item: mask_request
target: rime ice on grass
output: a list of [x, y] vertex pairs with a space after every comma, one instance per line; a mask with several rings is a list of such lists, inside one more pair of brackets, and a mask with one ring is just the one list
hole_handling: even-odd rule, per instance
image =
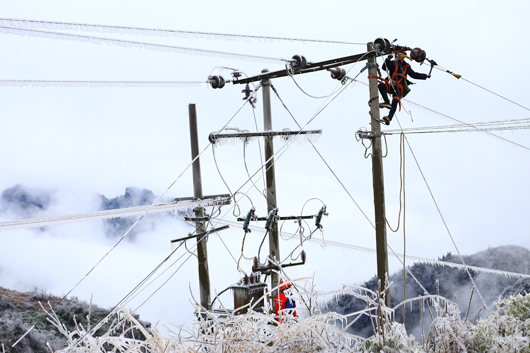
[[[68, 346], [59, 352], [91, 353], [107, 350], [118, 352], [195, 352], [199, 351], [218, 352], [362, 352], [366, 353], [385, 352], [431, 353], [454, 352], [490, 352], [495, 351], [530, 352], [528, 333], [530, 329], [530, 295], [520, 295], [501, 300], [496, 303], [498, 310], [475, 326], [467, 317], [463, 319], [458, 305], [440, 296], [430, 295], [407, 300], [399, 305], [406, 305], [410, 300], [423, 303], [426, 307], [425, 314], [432, 316], [432, 322], [422, 341], [415, 341], [414, 336], [407, 334], [404, 324], [394, 321], [394, 309], [385, 307], [383, 297], [368, 289], [350, 286], [331, 292], [317, 292], [310, 279], [292, 281], [295, 289], [293, 296], [298, 304], [299, 318], [290, 317], [285, 323], [278, 324], [273, 315], [268, 314], [270, 307], [265, 306], [265, 313], [253, 311], [252, 302], [246, 315], [232, 315], [231, 311], [204, 314], [186, 327], [174, 327], [168, 337], [163, 337], [155, 326], [146, 330], [126, 309], [120, 310], [113, 320], [108, 332], [99, 337], [93, 337], [91, 329], [78, 324], [75, 331], [69, 332], [60, 321], [53, 311], [49, 311], [49, 321], [67, 338]], [[366, 309], [346, 315], [322, 311], [320, 305], [327, 296], [352, 295], [366, 302]], [[371, 318], [374, 335], [366, 339], [347, 333], [347, 328], [363, 315], [367, 315]], [[205, 313], [202, 308], [196, 307], [197, 311]], [[140, 332], [146, 339], [138, 339]]]

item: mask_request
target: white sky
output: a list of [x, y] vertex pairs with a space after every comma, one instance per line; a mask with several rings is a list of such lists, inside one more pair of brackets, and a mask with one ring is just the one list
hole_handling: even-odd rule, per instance
[[[242, 86], [229, 84], [223, 89], [197, 88], [0, 88], [0, 143], [0, 191], [19, 183], [29, 188], [55, 191], [56, 204], [47, 216], [94, 211], [93, 193], [114, 197], [122, 194], [127, 186], [147, 188], [160, 195], [190, 162], [188, 103], [197, 104], [201, 150], [208, 144], [207, 134], [220, 129], [242, 105]], [[365, 43], [379, 37], [398, 38], [397, 44], [423, 48], [431, 59], [471, 81], [528, 107], [526, 59], [530, 53], [526, 44], [528, 3], [510, 0], [501, 6], [482, 1], [339, 2], [219, 1], [172, 2], [168, 1], [1, 1], [0, 17], [297, 38], [338, 40]], [[491, 246], [514, 244], [529, 247], [528, 187], [530, 151], [482, 133], [409, 134], [409, 142], [462, 254], [471, 254]], [[203, 81], [213, 72], [228, 73], [212, 69], [221, 66], [237, 68], [252, 76], [264, 69], [279, 70], [281, 66], [207, 57], [174, 54], [85, 43], [25, 37], [0, 33], [0, 79], [54, 80]], [[49, 228], [46, 232], [18, 231], [1, 233], [3, 254], [0, 258], [0, 286], [30, 291], [35, 285], [57, 294], [67, 293], [115, 242], [105, 237], [100, 222]], [[296, 215], [309, 198], [319, 198], [327, 205], [330, 216], [323, 220], [325, 239], [375, 248], [374, 231], [309, 145], [293, 144], [276, 164], [280, 214]], [[368, 89], [362, 84], [351, 85], [307, 127], [324, 131], [316, 146], [369, 218], [373, 219], [371, 161], [363, 157], [364, 147], [353, 138], [359, 128], [369, 126]], [[124, 242], [71, 294], [105, 306], [113, 306], [170, 252], [169, 240], [186, 235], [189, 230], [175, 222], [165, 222], [133, 242]], [[415, 84], [407, 99], [467, 123], [529, 118], [529, 111], [435, 69], [432, 79]], [[407, 254], [433, 258], [455, 250], [408, 148], [406, 158], [406, 222]], [[295, 53], [317, 61], [364, 52], [367, 46], [286, 42], [267, 43], [109, 35], [77, 32], [81, 34], [288, 59]], [[309, 264], [289, 270], [292, 278], [315, 275], [317, 287], [323, 291], [365, 281], [376, 273], [375, 255], [328, 247], [305, 245]], [[192, 258], [159, 293], [138, 311], [143, 319], [179, 324], [192, 318], [189, 287], [198, 300], [196, 259]], [[384, 160], [387, 216], [395, 227], [399, 206], [399, 137], [388, 136], [388, 157]], [[219, 292], [240, 278], [233, 261], [216, 235], [209, 242], [212, 287]], [[297, 119], [305, 125], [323, 101], [305, 96], [288, 77], [272, 81]], [[233, 191], [246, 181], [242, 145], [217, 147], [216, 154], [220, 170]], [[414, 121], [403, 111], [396, 115], [404, 127], [435, 126], [454, 123], [446, 118], [409, 104]], [[328, 95], [338, 84], [324, 71], [295, 78], [307, 92], [317, 96]], [[209, 149], [201, 160], [204, 194], [226, 193]], [[273, 98], [273, 128], [297, 127], [277, 99]], [[167, 192], [170, 197], [192, 196], [191, 169]], [[252, 109], [245, 107], [229, 126], [255, 131]], [[235, 257], [240, 251], [242, 230], [232, 229], [221, 234]], [[494, 133], [530, 148], [527, 130]], [[256, 142], [247, 148], [247, 163], [252, 174], [261, 164]], [[403, 252], [403, 233], [388, 232], [388, 242], [397, 252]], [[248, 191], [260, 216], [267, 215], [264, 199], [254, 190]], [[262, 235], [252, 232], [244, 253], [254, 256]], [[304, 213], [315, 214], [322, 204], [315, 200], [307, 204]], [[257, 125], [262, 129], [262, 100], [258, 93]], [[155, 289], [151, 287], [129, 306], [135, 308]], [[297, 242], [282, 242], [282, 258]], [[412, 63], [413, 70], [428, 73], [429, 66]], [[348, 75], [355, 76], [365, 64], [359, 62]], [[397, 260], [390, 259], [392, 273], [401, 266]], [[241, 205], [243, 216], [251, 206], [245, 199]], [[295, 231], [294, 223], [285, 223], [284, 230]], [[366, 72], [358, 77], [367, 83]], [[223, 299], [230, 307], [230, 296]]]

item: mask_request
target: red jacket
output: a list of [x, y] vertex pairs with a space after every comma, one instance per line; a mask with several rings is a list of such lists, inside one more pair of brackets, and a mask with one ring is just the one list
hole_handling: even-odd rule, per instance
[[293, 298], [288, 298], [282, 291], [276, 296], [275, 302], [276, 310], [276, 314], [279, 322], [282, 323], [284, 322], [285, 318], [288, 314], [292, 314], [294, 317], [298, 317], [296, 310], [286, 310], [282, 312], [280, 310], [289, 309], [293, 309], [297, 306]]

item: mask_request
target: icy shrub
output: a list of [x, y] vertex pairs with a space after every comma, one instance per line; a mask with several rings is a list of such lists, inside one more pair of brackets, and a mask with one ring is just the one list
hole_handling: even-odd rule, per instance
[[497, 308], [487, 319], [481, 319], [476, 326], [471, 328], [470, 330], [474, 336], [474, 342], [477, 352], [513, 352], [530, 353], [530, 339], [527, 337], [530, 332], [530, 294], [523, 295], [519, 294], [505, 299], [501, 299], [495, 303]]
[[408, 335], [403, 325], [396, 322], [386, 322], [384, 325], [384, 330], [380, 333], [369, 338], [359, 345], [360, 352], [372, 353], [379, 352], [389, 352], [412, 353], [421, 352], [421, 345], [415, 341], [414, 335]]

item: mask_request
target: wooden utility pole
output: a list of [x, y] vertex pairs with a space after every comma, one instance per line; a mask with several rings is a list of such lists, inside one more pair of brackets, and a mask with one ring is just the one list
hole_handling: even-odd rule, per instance
[[[368, 64], [369, 86], [370, 98], [369, 102], [370, 108], [372, 138], [372, 169], [375, 217], [376, 237], [377, 267], [378, 278], [383, 289], [388, 284], [386, 278], [389, 271], [388, 262], [385, 205], [384, 182], [382, 152], [379, 102], [378, 83], [376, 78], [377, 74], [377, 65], [375, 56], [370, 56], [368, 59]], [[386, 305], [390, 308], [390, 294], [387, 289], [385, 300]], [[367, 52], [373, 51], [372, 43], [367, 43]]]
[[[267, 208], [269, 213], [277, 207], [275, 179], [274, 158], [271, 157], [274, 155], [273, 138], [272, 136], [269, 137], [265, 137], [265, 152], [266, 168]], [[269, 78], [265, 78], [261, 80], [263, 94], [264, 124], [264, 131], [271, 131], [272, 127], [270, 88], [271, 82]], [[272, 232], [269, 232], [269, 254], [278, 261], [280, 261], [280, 255], [278, 229], [276, 221], [272, 225]], [[279, 280], [278, 276], [274, 271], [271, 276], [271, 288], [277, 287]], [[277, 295], [277, 291], [276, 291], [271, 294], [275, 297]], [[265, 68], [262, 72], [263, 73], [269, 72]]]
[[[210, 284], [207, 251], [206, 236], [201, 238], [197, 237], [197, 251], [200, 292], [200, 303], [206, 310], [210, 310], [211, 297], [210, 292]], [[191, 143], [192, 160], [194, 160], [199, 154], [197, 119], [196, 108], [195, 104], [189, 104], [190, 139]], [[193, 163], [192, 167], [193, 173], [194, 199], [203, 199], [200, 163], [200, 158], [197, 158]], [[196, 222], [196, 229], [197, 233], [202, 233], [206, 232], [206, 228], [204, 222]], [[204, 211], [202, 207], [198, 207], [194, 209], [195, 217], [204, 217]]]

